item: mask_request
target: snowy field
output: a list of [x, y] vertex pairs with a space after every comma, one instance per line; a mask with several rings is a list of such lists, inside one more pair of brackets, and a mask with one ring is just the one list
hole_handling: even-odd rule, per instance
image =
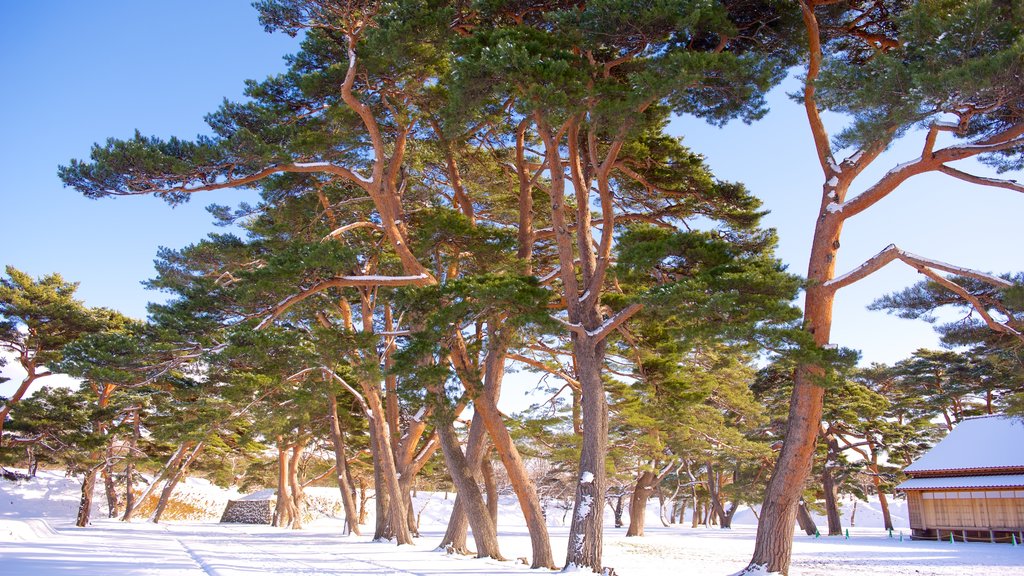
[[[173, 521], [156, 525], [142, 520], [129, 524], [97, 517], [92, 526], [82, 529], [72, 526], [77, 502], [77, 482], [43, 471], [39, 479], [18, 483], [0, 482], [0, 574], [12, 576], [84, 575], [249, 576], [257, 574], [320, 575], [430, 575], [537, 574], [515, 560], [529, 555], [529, 539], [514, 502], [503, 502], [499, 523], [502, 550], [509, 562], [451, 557], [433, 549], [441, 538], [452, 501], [440, 494], [419, 496], [415, 508], [421, 515], [421, 537], [412, 548], [370, 542], [368, 537], [341, 536], [341, 521], [329, 518], [314, 521], [302, 531], [204, 521]], [[899, 541], [881, 530], [877, 504], [862, 502], [857, 505], [856, 527], [850, 529], [850, 538], [796, 536], [792, 573], [808, 576], [875, 575], [1024, 575], [1024, 546], [965, 543]], [[708, 576], [732, 574], [744, 567], [752, 552], [755, 530], [749, 510], [737, 515], [738, 524], [733, 530], [683, 526], [662, 527], [655, 506], [648, 520], [647, 537], [624, 538], [625, 530], [612, 528], [609, 514], [605, 538], [605, 563], [623, 576], [690, 575]], [[237, 497], [200, 481], [191, 481], [181, 490], [193, 502], [203, 502], [216, 515], [228, 498]], [[549, 517], [556, 559], [564, 556], [568, 529], [560, 523], [562, 511], [551, 509]], [[901, 500], [894, 507], [897, 525], [907, 534]], [[844, 520], [848, 520], [853, 504], [844, 507]]]

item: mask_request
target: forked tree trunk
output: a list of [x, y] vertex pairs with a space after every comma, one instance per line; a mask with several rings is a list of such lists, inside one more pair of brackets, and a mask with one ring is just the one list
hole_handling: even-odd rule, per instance
[[[152, 495], [159, 483], [166, 478], [176, 470], [180, 463], [186, 456], [193, 443], [189, 442], [185, 442], [179, 446], [169, 459], [153, 479], [148, 487], [138, 499], [138, 505], [144, 505], [145, 501]], [[121, 519], [125, 522], [130, 522], [136, 510], [135, 506], [126, 509], [125, 514]]]
[[620, 528], [624, 526], [623, 519], [624, 503], [624, 495], [620, 493], [615, 496], [612, 507], [614, 519], [614, 528]]
[[[378, 386], [374, 383], [362, 379], [361, 387], [366, 402], [373, 417], [370, 421], [372, 431], [371, 442], [374, 457], [375, 477], [377, 482], [378, 513], [384, 513], [387, 517], [383, 525], [378, 518], [378, 529], [375, 534], [375, 540], [396, 540], [398, 545], [414, 544], [413, 538], [409, 528], [407, 516], [407, 504], [402, 496], [387, 424], [384, 417], [385, 413]], [[387, 502], [379, 501], [386, 495]]]
[[466, 510], [466, 515], [473, 532], [474, 539], [477, 549], [477, 557], [488, 557], [502, 559], [498, 543], [496, 529], [475, 479], [473, 471], [462, 451], [451, 422], [438, 424], [442, 450], [448, 470]]
[[[466, 511], [465, 499], [458, 490], [445, 534], [439, 547], [451, 553], [462, 554], [470, 554], [467, 544], [467, 536], [469, 523]], [[486, 428], [480, 415], [475, 413], [470, 425], [465, 458], [471, 470], [482, 462], [487, 443]]]
[[190, 454], [185, 459], [181, 460], [162, 490], [160, 499], [153, 516], [152, 523], [158, 523], [164, 513], [176, 486], [184, 476], [187, 469], [190, 465], [198, 456], [206, 445], [203, 441], [197, 443]]
[[[475, 414], [480, 415], [493, 445], [502, 462], [518, 500], [530, 535], [533, 557], [531, 568], [555, 568], [547, 528], [536, 489], [496, 405], [504, 370], [505, 352], [509, 335], [495, 326], [485, 363], [484, 389], [474, 399]], [[457, 369], [465, 373], [469, 371], [468, 358], [464, 340], [456, 337], [452, 349], [452, 357]], [[600, 510], [604, 504], [599, 502], [597, 506]]]

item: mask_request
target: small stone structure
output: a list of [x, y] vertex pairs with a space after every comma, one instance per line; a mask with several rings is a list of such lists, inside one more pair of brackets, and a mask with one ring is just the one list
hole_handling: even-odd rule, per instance
[[237, 500], [229, 500], [219, 521], [223, 523], [271, 524], [276, 497], [273, 490], [262, 490], [246, 496]]

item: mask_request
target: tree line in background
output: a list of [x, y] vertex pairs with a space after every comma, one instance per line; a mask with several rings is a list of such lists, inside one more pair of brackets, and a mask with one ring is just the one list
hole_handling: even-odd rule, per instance
[[[760, 504], [757, 546], [749, 569], [787, 573], [794, 524], [815, 532], [807, 509], [824, 505], [831, 535], [840, 533], [839, 494], [875, 495], [883, 507], [900, 469], [946, 427], [973, 413], [1021, 412], [1021, 276], [997, 277], [888, 247], [859, 268], [837, 278], [834, 267], [843, 221], [870, 207], [914, 175], [934, 171], [984, 186], [1024, 191], [1016, 181], [967, 173], [948, 164], [975, 156], [1004, 172], [1021, 170], [1024, 11], [1012, 1], [988, 0], [561, 2], [393, 2], [270, 0], [256, 3], [263, 26], [305, 38], [285, 73], [247, 84], [245, 102], [228, 102], [206, 118], [213, 134], [189, 140], [135, 136], [94, 146], [90, 162], [74, 160], [59, 170], [65, 183], [90, 197], [153, 194], [178, 204], [195, 193], [232, 187], [258, 190], [258, 203], [210, 207], [216, 221], [234, 230], [159, 254], [152, 287], [170, 295], [141, 322], [75, 301], [73, 286], [56, 275], [34, 279], [10, 267], [0, 292], [1, 342], [28, 374], [4, 407], [3, 458], [58, 462], [84, 475], [81, 525], [87, 522], [93, 483], [102, 477], [111, 515], [133, 516], [140, 469], [158, 474], [146, 491], [162, 486], [155, 521], [187, 469], [202, 470], [223, 482], [278, 486], [276, 523], [300, 528], [304, 485], [334, 474], [341, 493], [349, 530], [358, 534], [372, 485], [377, 538], [412, 544], [417, 525], [410, 495], [418, 476], [451, 483], [458, 495], [443, 546], [465, 553], [470, 526], [477, 555], [502, 558], [496, 528], [497, 477], [506, 478], [530, 529], [533, 567], [555, 568], [544, 516], [547, 501], [572, 502], [566, 565], [602, 572], [602, 511], [606, 502], [631, 536], [643, 535], [645, 504], [656, 494], [678, 520], [688, 501], [693, 520], [728, 527], [739, 504]], [[807, 280], [789, 274], [774, 256], [775, 234], [760, 226], [761, 204], [741, 184], [716, 179], [699, 156], [665, 131], [672, 114], [692, 114], [713, 123], [756, 120], [766, 112], [763, 95], [799, 63], [805, 66], [801, 95], [824, 179]], [[952, 352], [921, 351], [894, 366], [855, 368], [856, 354], [828, 343], [834, 293], [896, 259], [917, 268], [928, 280], [873, 305], [905, 317], [930, 319], [948, 307], [967, 312], [939, 329]], [[552, 376], [548, 400], [516, 418], [503, 415], [497, 405], [509, 366]], [[894, 167], [854, 196], [853, 182], [897, 138], [923, 137], [921, 158]], [[27, 389], [53, 370], [82, 378], [82, 389]], [[829, 138], [821, 111], [841, 111], [851, 120], [838, 137]], [[804, 318], [791, 302], [805, 290]]]

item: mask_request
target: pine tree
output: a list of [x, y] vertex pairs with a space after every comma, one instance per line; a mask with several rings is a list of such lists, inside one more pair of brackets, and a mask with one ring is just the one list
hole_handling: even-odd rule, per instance
[[78, 284], [65, 281], [58, 273], [36, 279], [9, 265], [5, 277], [0, 279], [0, 349], [13, 354], [26, 375], [12, 396], [3, 400], [0, 410], [0, 449], [4, 442], [2, 435], [7, 418], [35, 382], [52, 374], [51, 366], [61, 360], [63, 347], [86, 334], [103, 329], [109, 312], [101, 309], [91, 310], [74, 297]]
[[[807, 41], [807, 70], [801, 95], [824, 176], [807, 277], [804, 326], [819, 347], [829, 344], [832, 306], [837, 291], [893, 261], [901, 259], [935, 281], [949, 283], [938, 271], [970, 276], [983, 281], [1000, 283], [993, 277], [910, 254], [892, 245], [848, 274], [836, 277], [835, 266], [843, 222], [878, 203], [912, 176], [933, 171], [976, 184], [1021, 191], [1021, 185], [1012, 180], [978, 176], [949, 165], [959, 160], [980, 156], [1004, 169], [1019, 169], [1023, 127], [1021, 112], [1021, 19], [1024, 15], [1014, 3], [988, 0], [931, 0], [909, 3], [900, 2], [800, 0]], [[788, 572], [794, 520], [803, 482], [811, 468], [825, 393], [819, 382], [823, 368], [819, 363], [807, 362], [797, 367], [785, 443], [775, 467], [759, 523], [757, 541], [748, 571]], [[855, 181], [895, 139], [906, 135], [915, 127], [924, 127], [921, 157], [894, 167], [855, 196], [847, 198]], [[821, 110], [849, 113], [853, 120], [835, 141], [830, 141]], [[836, 153], [847, 146], [854, 153], [839, 161]], [[946, 145], [947, 135], [962, 141]]]

